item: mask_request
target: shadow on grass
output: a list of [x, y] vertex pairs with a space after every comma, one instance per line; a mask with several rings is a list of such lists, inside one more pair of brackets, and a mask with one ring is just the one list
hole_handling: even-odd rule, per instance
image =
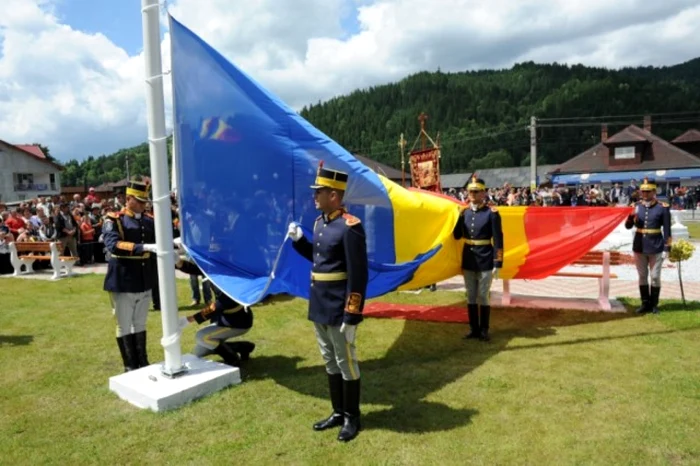
[[[700, 310], [700, 301], [686, 300], [686, 305], [684, 306], [681, 300], [661, 300], [659, 306], [660, 313], [671, 312], [683, 312], [696, 311]], [[617, 298], [625, 307], [628, 311], [635, 312], [633, 311], [640, 306], [640, 299], [634, 299], [624, 297], [626, 298]]]
[[[555, 334], [557, 327], [630, 318], [629, 314], [600, 313], [544, 310], [534, 312], [525, 310], [503, 309], [492, 312], [492, 341], [488, 343], [461, 340], [467, 329], [466, 324], [449, 324], [406, 320], [402, 331], [383, 357], [359, 362], [362, 375], [362, 405], [377, 405], [387, 408], [378, 410], [365, 410], [363, 417], [363, 428], [415, 433], [445, 431], [469, 424], [477, 411], [425, 400], [432, 394], [467, 375], [502, 351], [506, 351], [509, 343], [513, 338], [537, 339]], [[251, 379], [271, 378], [281, 385], [297, 392], [327, 400], [328, 396], [323, 364], [312, 367], [297, 368], [300, 357], [270, 356], [251, 359], [247, 364], [247, 373]], [[359, 352], [363, 351], [361, 335], [358, 342]]]
[[5, 346], [25, 346], [30, 345], [33, 341], [34, 336], [30, 335], [0, 335], [0, 347]]

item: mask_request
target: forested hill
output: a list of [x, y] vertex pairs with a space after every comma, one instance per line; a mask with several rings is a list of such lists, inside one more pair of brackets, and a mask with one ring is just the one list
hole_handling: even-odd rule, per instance
[[422, 112], [428, 113], [427, 132], [434, 137], [439, 130], [443, 156], [441, 165], [445, 173], [519, 165], [529, 163], [529, 133], [527, 129], [531, 116], [542, 118], [572, 118], [551, 123], [585, 125], [541, 128], [538, 132], [538, 158], [547, 163], [561, 163], [600, 140], [600, 119], [587, 120], [581, 117], [640, 115], [630, 117], [609, 119], [610, 134], [630, 123], [642, 124], [643, 114], [685, 113], [695, 111], [694, 115], [660, 115], [653, 118], [652, 131], [663, 137], [675, 137], [687, 128], [700, 126], [700, 58], [683, 64], [664, 68], [643, 67], [622, 69], [618, 71], [592, 67], [522, 63], [510, 69], [452, 73], [424, 72], [410, 76], [397, 83], [362, 90], [302, 109], [301, 113], [309, 121], [349, 150], [397, 167], [400, 159], [397, 142], [401, 132], [405, 133], [411, 147], [419, 131], [418, 115]]
[[[434, 138], [439, 131], [442, 148], [442, 170], [446, 173], [529, 164], [529, 121], [531, 116], [546, 119], [565, 119], [542, 123], [538, 133], [538, 158], [541, 163], [560, 163], [599, 141], [602, 116], [623, 116], [608, 119], [610, 134], [631, 123], [642, 124], [642, 114], [653, 114], [653, 131], [662, 137], [673, 138], [689, 127], [700, 127], [700, 57], [684, 64], [664, 68], [644, 67], [612, 70], [582, 66], [523, 63], [506, 70], [487, 70], [453, 73], [421, 72], [394, 83], [361, 90], [304, 108], [301, 115], [349, 150], [398, 168], [401, 164], [397, 141], [404, 132], [410, 150], [419, 130], [418, 116], [422, 111], [428, 115], [427, 130]], [[125, 161], [128, 155], [131, 173], [149, 173], [148, 146], [144, 144], [107, 156], [91, 157], [82, 162], [70, 161], [63, 174], [63, 185], [92, 185], [123, 179], [125, 175]]]

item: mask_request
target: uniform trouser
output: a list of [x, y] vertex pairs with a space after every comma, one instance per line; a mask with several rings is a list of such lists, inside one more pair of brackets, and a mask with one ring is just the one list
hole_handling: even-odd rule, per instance
[[[196, 275], [190, 275], [189, 279], [192, 295], [192, 300], [194, 301], [201, 302], [202, 294], [200, 294], [199, 283], [199, 277]], [[202, 279], [202, 289], [204, 300], [204, 301], [208, 303], [212, 300], [212, 294], [210, 281], [206, 279]]]
[[492, 270], [482, 271], [477, 271], [463, 270], [466, 291], [468, 304], [479, 304], [483, 306], [490, 306], [490, 291], [493, 275]]
[[340, 332], [340, 326], [333, 326], [314, 323], [316, 336], [319, 348], [328, 374], [332, 375], [341, 373], [344, 380], [358, 380], [360, 377], [360, 372], [356, 354], [355, 342], [351, 343], [347, 342], [344, 334]]
[[134, 293], [126, 293], [110, 292], [110, 296], [117, 325], [116, 328], [116, 336], [121, 337], [125, 335], [139, 333], [146, 330], [146, 324], [151, 296], [151, 290]]
[[635, 261], [639, 279], [639, 286], [649, 286], [649, 272], [651, 275], [651, 287], [661, 287], [661, 273], [663, 261], [663, 253], [651, 254], [635, 253]]
[[250, 329], [245, 329], [226, 327], [215, 324], [211, 324], [197, 331], [196, 337], [196, 344], [193, 350], [193, 354], [198, 357], [202, 357], [214, 353], [214, 350], [222, 343], [228, 339], [240, 336], [248, 332]]
[[64, 253], [66, 247], [68, 248], [72, 257], [80, 258], [77, 247], [77, 241], [75, 236], [66, 236], [59, 239], [61, 246], [60, 256]]

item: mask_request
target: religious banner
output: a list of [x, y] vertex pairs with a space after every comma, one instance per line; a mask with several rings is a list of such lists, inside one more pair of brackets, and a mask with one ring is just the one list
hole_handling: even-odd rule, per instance
[[439, 164], [440, 152], [439, 148], [433, 148], [413, 152], [409, 158], [412, 181], [412, 185], [417, 188], [440, 193], [441, 191]]

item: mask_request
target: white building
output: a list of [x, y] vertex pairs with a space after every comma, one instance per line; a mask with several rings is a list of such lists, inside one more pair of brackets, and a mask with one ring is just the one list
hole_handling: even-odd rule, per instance
[[60, 173], [63, 168], [59, 165], [47, 159], [39, 147], [28, 145], [12, 145], [0, 139], [0, 201], [5, 202], [20, 201], [33, 198], [60, 194]]

